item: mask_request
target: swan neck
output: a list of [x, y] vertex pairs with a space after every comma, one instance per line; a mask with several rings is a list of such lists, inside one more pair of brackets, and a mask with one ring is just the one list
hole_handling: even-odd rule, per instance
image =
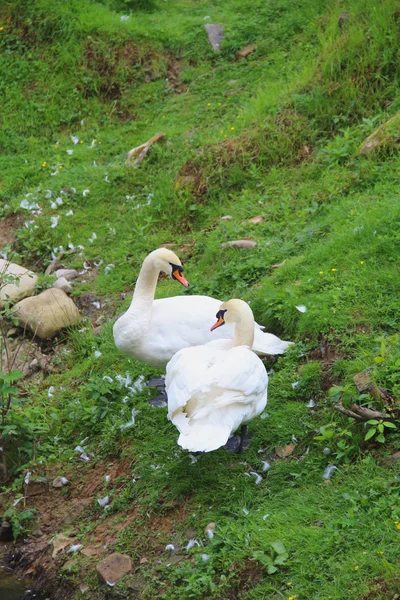
[[243, 313], [239, 315], [235, 325], [235, 329], [233, 341], [233, 346], [239, 346], [244, 345], [252, 348], [254, 341], [254, 319], [251, 313], [247, 315]]
[[149, 305], [153, 302], [159, 274], [159, 270], [154, 265], [148, 256], [143, 263], [136, 283], [131, 306], [139, 304]]

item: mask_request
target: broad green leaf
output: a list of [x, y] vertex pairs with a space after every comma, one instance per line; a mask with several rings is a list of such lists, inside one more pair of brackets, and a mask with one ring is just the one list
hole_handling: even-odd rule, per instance
[[277, 554], [285, 554], [287, 553], [285, 548], [283, 544], [280, 540], [274, 541], [276, 542], [271, 543], [271, 547], [274, 549]]
[[397, 427], [394, 423], [390, 422], [383, 422], [383, 425], [388, 428], [392, 428], [397, 429]]
[[376, 429], [374, 428], [370, 428], [372, 429], [369, 429], [365, 436], [364, 440], [367, 440], [373, 437], [376, 432]]
[[376, 440], [381, 443], [384, 443], [385, 442], [385, 438], [383, 434], [381, 433], [377, 436]]

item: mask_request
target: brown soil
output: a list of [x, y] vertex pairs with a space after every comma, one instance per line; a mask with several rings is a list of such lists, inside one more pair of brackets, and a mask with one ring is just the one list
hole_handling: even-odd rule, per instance
[[0, 247], [1, 247], [7, 244], [14, 244], [17, 229], [20, 228], [24, 220], [24, 216], [21, 214], [13, 214], [0, 219]]

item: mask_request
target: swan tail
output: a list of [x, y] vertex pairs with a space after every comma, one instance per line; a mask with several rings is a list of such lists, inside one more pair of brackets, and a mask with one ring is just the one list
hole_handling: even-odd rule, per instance
[[217, 449], [226, 444], [231, 433], [231, 429], [229, 426], [218, 424], [212, 424], [204, 422], [191, 422], [190, 430], [187, 434], [181, 433], [178, 440], [178, 443], [182, 448], [192, 452], [209, 452]]
[[294, 343], [292, 342], [282, 340], [273, 334], [264, 332], [259, 329], [255, 329], [255, 334], [253, 347], [253, 351], [260, 355], [272, 355], [283, 354], [288, 347]]

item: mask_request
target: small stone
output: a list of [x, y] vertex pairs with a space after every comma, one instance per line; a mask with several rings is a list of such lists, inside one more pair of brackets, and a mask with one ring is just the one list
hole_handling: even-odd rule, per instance
[[226, 221], [231, 220], [234, 218], [230, 215], [224, 215], [226, 216], [222, 216], [221, 219], [222, 220]]
[[76, 541], [61, 533], [59, 534], [58, 534], [53, 538], [51, 542], [53, 546], [53, 549], [52, 558], [54, 558], [63, 550], [68, 546], [69, 546]]
[[85, 584], [80, 584], [79, 588], [81, 593], [84, 594], [89, 590], [89, 586]]
[[101, 581], [107, 583], [115, 584], [132, 570], [133, 566], [132, 560], [129, 556], [118, 553], [113, 553], [98, 564], [96, 570]]
[[346, 24], [349, 19], [350, 15], [348, 11], [343, 11], [339, 16], [338, 20], [338, 24], [341, 29], [345, 24]]
[[229, 241], [221, 244], [221, 248], [233, 247], [238, 248], [253, 248], [257, 246], [257, 243], [254, 241], [246, 239], [242, 239], [244, 240], [239, 240]]
[[271, 270], [275, 270], [285, 265], [286, 260], [285, 260], [280, 263], [276, 263], [278, 264], [271, 265]]
[[147, 558], [146, 557], [142, 557], [144, 558], [141, 558], [139, 562], [141, 565], [144, 564], [148, 563], [149, 562]]
[[259, 215], [248, 220], [248, 223], [253, 224], [258, 224], [264, 221], [264, 220], [263, 216]]
[[237, 56], [240, 59], [245, 58], [251, 54], [252, 53], [256, 51], [257, 47], [255, 44], [251, 44], [251, 45], [244, 46], [243, 48], [238, 51]]
[[15, 278], [15, 282], [10, 282], [3, 286], [0, 286], [0, 307], [5, 305], [7, 301], [13, 304], [26, 297], [31, 296], [34, 291], [36, 283], [38, 282], [38, 276], [31, 271], [21, 266], [3, 259], [0, 259], [0, 271], [1, 277], [8, 276]]
[[380, 398], [380, 392], [378, 387], [374, 383], [371, 378], [371, 373], [367, 369], [357, 374], [353, 378], [354, 382], [357, 388], [360, 393], [368, 393], [372, 396], [376, 398]]
[[40, 294], [23, 300], [17, 303], [13, 308], [13, 314], [18, 319], [20, 326], [26, 326], [30, 328], [35, 335], [42, 339], [47, 339], [52, 337], [60, 330], [66, 327], [74, 325], [80, 321], [81, 317], [77, 308], [73, 301], [61, 289], [48, 289]]
[[30, 370], [35, 371], [39, 370], [40, 368], [40, 364], [38, 360], [39, 359], [34, 358], [29, 364], [29, 366]]
[[78, 277], [78, 272], [74, 269], [59, 269], [55, 271], [55, 274], [58, 279], [63, 277], [64, 278], [69, 281], [70, 281]]
[[68, 481], [65, 477], [61, 476], [58, 476], [53, 480], [52, 485], [53, 487], [58, 489], [61, 488], [68, 483]]
[[13, 538], [12, 524], [5, 520], [4, 520], [1, 525], [0, 532], [0, 541], [4, 542], [11, 541]]
[[65, 277], [60, 277], [53, 283], [51, 287], [54, 288], [63, 290], [66, 293], [71, 293], [72, 289], [72, 286], [69, 282]]
[[214, 51], [220, 51], [220, 45], [224, 37], [224, 25], [212, 24], [205, 24], [204, 27], [208, 36], [209, 41]]
[[100, 555], [102, 551], [100, 548], [88, 547], [86, 547], [81, 550], [81, 554], [89, 558], [98, 558]]
[[211, 522], [205, 527], [204, 532], [208, 535], [209, 535], [208, 533], [210, 530], [213, 534], [216, 528], [216, 524], [215, 522]]

